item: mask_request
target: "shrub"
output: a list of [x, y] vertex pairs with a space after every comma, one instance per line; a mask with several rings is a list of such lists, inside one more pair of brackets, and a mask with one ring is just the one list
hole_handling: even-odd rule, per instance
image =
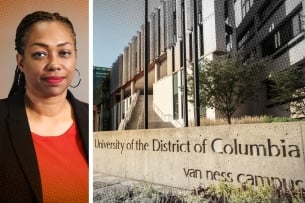
[[251, 185], [244, 184], [240, 186], [233, 185], [232, 183], [220, 182], [205, 188], [200, 186], [192, 191], [179, 193], [176, 191], [162, 191], [153, 187], [152, 185], [148, 184], [131, 187], [124, 191], [119, 192], [112, 188], [113, 191], [107, 191], [107, 195], [98, 193], [94, 194], [94, 202], [98, 203], [107, 202], [142, 203], [305, 203], [305, 189], [301, 188], [293, 188], [289, 190], [284, 190], [280, 188], [276, 188], [268, 185], [255, 187]]
[[201, 202], [229, 203], [305, 203], [305, 190], [302, 188], [295, 188], [288, 190], [284, 190], [267, 185], [263, 186], [254, 187], [251, 185], [246, 185], [244, 184], [239, 187], [233, 185], [232, 183], [221, 182], [216, 185], [212, 185], [208, 188], [204, 189], [200, 187], [192, 193], [192, 197], [187, 197], [188, 202]]

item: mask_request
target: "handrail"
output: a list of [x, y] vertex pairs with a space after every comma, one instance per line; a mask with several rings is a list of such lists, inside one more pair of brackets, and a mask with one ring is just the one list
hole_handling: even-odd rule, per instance
[[170, 122], [176, 127], [183, 127], [183, 123], [179, 122], [179, 120], [174, 119], [172, 114], [164, 114], [156, 104], [153, 104], [154, 109], [153, 109], [155, 112], [161, 119], [162, 120], [166, 122]]
[[173, 119], [174, 121], [173, 116], [172, 114], [164, 114], [156, 104], [153, 104], [153, 109], [157, 115], [161, 118], [161, 120], [168, 122], [172, 121]]
[[132, 103], [131, 101], [131, 105], [127, 110], [127, 112], [125, 118], [121, 120], [120, 124], [118, 128], [118, 131], [125, 130], [128, 123], [131, 117], [132, 111], [133, 113], [134, 108], [136, 105], [140, 91], [139, 91], [135, 93], [126, 99], [125, 100], [129, 99], [131, 96]]
[[144, 109], [144, 104], [143, 107], [142, 107], [140, 115], [137, 122], [137, 129], [139, 129], [141, 121], [145, 120], [143, 119]]

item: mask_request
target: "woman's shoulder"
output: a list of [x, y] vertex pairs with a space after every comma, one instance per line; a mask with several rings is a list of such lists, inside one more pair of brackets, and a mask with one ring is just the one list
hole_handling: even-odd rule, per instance
[[75, 99], [75, 106], [79, 108], [81, 108], [85, 110], [88, 110], [89, 106], [88, 103], [82, 101], [78, 99]]
[[1, 109], [5, 107], [6, 109], [8, 105], [8, 98], [3, 98], [1, 99], [0, 100], [0, 107]]
[[88, 111], [88, 107], [89, 107], [88, 103], [82, 101], [73, 96], [73, 94], [69, 91], [68, 90], [67, 98], [71, 103], [74, 109], [76, 109], [84, 111]]
[[0, 118], [5, 117], [7, 115], [8, 111], [8, 98], [3, 98], [5, 99], [0, 99]]
[[23, 105], [24, 103], [23, 104], [24, 93], [16, 93], [16, 94], [9, 96], [10, 97], [0, 99], [0, 108], [4, 108], [2, 107], [8, 108], [8, 106], [14, 106], [12, 107]]
[[8, 98], [1, 98], [0, 101], [1, 104], [6, 103], [7, 103]]

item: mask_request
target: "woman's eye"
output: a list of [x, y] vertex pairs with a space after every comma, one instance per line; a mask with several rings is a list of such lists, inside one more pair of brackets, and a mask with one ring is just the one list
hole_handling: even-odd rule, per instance
[[31, 55], [35, 58], [41, 58], [46, 56], [47, 54], [44, 52], [36, 52]]
[[70, 51], [61, 51], [59, 54], [60, 56], [64, 57], [68, 57], [72, 54], [71, 53]]

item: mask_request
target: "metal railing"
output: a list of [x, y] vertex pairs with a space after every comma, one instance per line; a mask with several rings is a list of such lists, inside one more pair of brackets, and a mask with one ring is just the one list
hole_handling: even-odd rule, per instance
[[130, 120], [131, 116], [138, 99], [138, 97], [140, 93], [139, 91], [135, 93], [131, 96], [131, 104], [129, 108], [127, 110], [126, 116], [122, 119], [118, 128], [118, 131], [125, 130], [127, 125]]
[[184, 120], [174, 119], [174, 116], [171, 114], [164, 114], [160, 108], [155, 104], [153, 106], [154, 113], [155, 112], [161, 119], [162, 120], [166, 122], [170, 122], [176, 127], [182, 127], [184, 126], [183, 121]]
[[154, 111], [161, 119], [162, 120], [166, 122], [171, 122], [173, 119], [174, 121], [173, 116], [172, 114], [164, 114], [156, 104], [153, 104], [153, 109]]

